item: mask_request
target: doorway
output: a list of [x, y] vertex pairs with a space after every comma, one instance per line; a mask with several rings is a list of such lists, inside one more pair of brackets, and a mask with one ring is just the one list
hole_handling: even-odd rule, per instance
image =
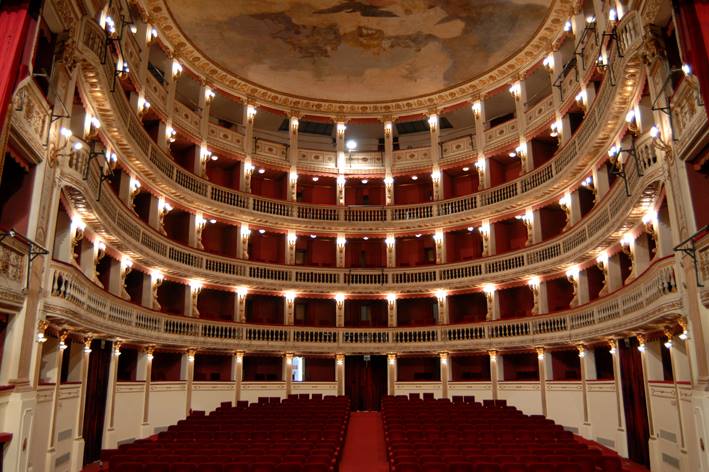
[[113, 350], [112, 343], [101, 340], [94, 340], [91, 345], [92, 351], [89, 360], [86, 397], [85, 410], [83, 422], [83, 435], [85, 443], [83, 464], [92, 463], [100, 458], [103, 435], [105, 413], [108, 389], [109, 371], [110, 363]]
[[351, 411], [380, 411], [381, 400], [387, 391], [387, 361], [385, 355], [347, 355], [345, 361], [345, 387], [346, 395], [351, 399]]

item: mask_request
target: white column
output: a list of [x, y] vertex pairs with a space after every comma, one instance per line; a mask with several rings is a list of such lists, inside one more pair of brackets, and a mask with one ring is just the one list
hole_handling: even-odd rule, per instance
[[336, 363], [336, 372], [337, 394], [339, 396], [345, 396], [345, 355], [341, 353], [337, 353], [335, 361]]
[[499, 294], [494, 285], [490, 284], [486, 284], [483, 288], [486, 300], [487, 310], [486, 320], [491, 321], [498, 320], [500, 316]]
[[397, 374], [397, 357], [395, 353], [389, 353], [387, 356], [387, 395], [396, 395], [396, 387], [395, 389]]
[[390, 292], [387, 296], [387, 303], [388, 323], [388, 327], [397, 327], [397, 309], [396, 294]]
[[395, 248], [396, 242], [395, 236], [392, 234], [388, 234], [385, 239], [386, 251], [386, 268], [392, 268], [396, 267], [396, 252]]
[[287, 236], [285, 242], [285, 261], [287, 265], [291, 265], [295, 264], [296, 245], [297, 241], [297, 235], [294, 230], [288, 230]]
[[485, 123], [486, 119], [484, 97], [480, 97], [479, 99], [473, 102], [471, 107], [474, 121], [475, 137], [475, 146], [477, 153], [477, 159], [475, 164], [479, 177], [479, 188], [484, 189], [490, 187], [489, 174], [484, 153], [486, 144], [485, 131]]
[[88, 372], [91, 350], [92, 337], [86, 337], [82, 340], [84, 345], [82, 352], [78, 407], [77, 408], [73, 432], [74, 436], [72, 444], [70, 471], [80, 471], [83, 466], [83, 457], [85, 444], [83, 436], [83, 426], [85, 411], [85, 406]]
[[502, 371], [502, 362], [498, 358], [498, 353], [494, 350], [488, 351], [490, 366], [490, 373], [491, 379], [492, 399], [497, 401], [498, 395], [498, 383], [500, 378], [505, 378], [501, 375]]
[[589, 375], [589, 368], [595, 371], [594, 358], [594, 352], [586, 349], [584, 345], [578, 345], [577, 348], [580, 360], [580, 372], [582, 391], [583, 423], [579, 431], [583, 437], [590, 439], [592, 438], [592, 430], [590, 420], [588, 390], [587, 380], [593, 379]]
[[103, 439], [102, 449], [112, 449], [117, 446], [116, 442], [114, 422], [115, 410], [115, 401], [117, 378], [117, 370], [122, 342], [119, 340], [113, 340], [112, 353], [109, 366], [109, 379], [107, 391], [107, 397], [105, 415], [105, 433]]
[[56, 454], [56, 423], [57, 413], [59, 406], [59, 393], [61, 385], [61, 375], [64, 352], [67, 347], [66, 340], [68, 336], [68, 332], [64, 331], [60, 334], [55, 356], [54, 387], [52, 394], [52, 402], [49, 420], [49, 432], [45, 463], [45, 468], [46, 472], [50, 472], [54, 470]]
[[249, 242], [251, 231], [248, 224], [242, 223], [240, 227], [240, 236], [237, 242], [237, 257], [241, 259], [248, 260], [249, 258]]
[[293, 353], [286, 353], [283, 358], [284, 368], [284, 379], [286, 387], [286, 393], [285, 391], [286, 399], [292, 392], [292, 365]]
[[246, 313], [246, 300], [248, 293], [248, 287], [241, 286], [236, 289], [234, 308], [234, 321], [242, 323], [246, 321], [245, 317]]
[[232, 365], [232, 380], [235, 384], [234, 401], [234, 406], [236, 406], [238, 401], [240, 401], [241, 397], [241, 390], [243, 379], [243, 361], [244, 351], [237, 351], [234, 353], [234, 357]]
[[191, 317], [196, 318], [200, 318], [200, 313], [198, 307], [198, 299], [202, 289], [202, 285], [200, 281], [192, 280], [189, 285], [185, 287], [187, 294], [185, 301], [185, 315]]
[[151, 390], [152, 364], [155, 346], [149, 345], [139, 354], [138, 361], [138, 380], [144, 380], [144, 391], [142, 417], [140, 428], [140, 437], [148, 437], [152, 432], [152, 427], [149, 420], [150, 394]]
[[[541, 398], [542, 413], [546, 418], [547, 414], [546, 382], [547, 380], [547, 364], [546, 360], [545, 351], [543, 347], [537, 347], [536, 351], [538, 359], [539, 379]], [[552, 356], [548, 356], [550, 360]]]
[[439, 164], [441, 155], [439, 142], [440, 138], [439, 119], [438, 115], [435, 113], [431, 113], [428, 118], [429, 129], [430, 133], [430, 154], [432, 162], [432, 170], [433, 200], [441, 200], [443, 197], [443, 188]]
[[435, 231], [433, 238], [435, 245], [435, 250], [436, 264], [446, 264], [446, 257], [445, 236], [443, 230], [439, 229]]
[[449, 365], [450, 361], [450, 357], [448, 352], [439, 352], [440, 364], [440, 370], [441, 392], [441, 397], [447, 399], [449, 398], [448, 386], [450, 379], [450, 370]]
[[384, 120], [384, 153], [383, 160], [384, 158], [385, 177], [384, 181], [385, 187], [385, 201], [386, 205], [391, 205], [394, 203], [393, 198], [393, 179], [392, 170], [394, 157], [393, 156], [393, 123], [391, 117], [386, 117]]
[[195, 349], [189, 349], [182, 355], [181, 372], [181, 378], [185, 383], [186, 394], [185, 407], [185, 416], [189, 416], [191, 410], [192, 404], [193, 379], [194, 377], [194, 366], [196, 351]]
[[284, 294], [285, 301], [284, 306], [284, 321], [285, 325], [293, 326], [294, 322], [294, 303], [296, 295], [295, 292], [289, 291]]
[[437, 323], [443, 325], [448, 324], [448, 318], [449, 320], [448, 311], [448, 305], [447, 292], [444, 290], [438, 290], [436, 294], [437, 306], [438, 312]]
[[336, 241], [336, 267], [340, 268], [345, 267], [345, 252], [346, 238], [343, 233], [338, 233]]
[[336, 310], [336, 327], [344, 327], [345, 321], [345, 295], [341, 293], [337, 293], [335, 296]]

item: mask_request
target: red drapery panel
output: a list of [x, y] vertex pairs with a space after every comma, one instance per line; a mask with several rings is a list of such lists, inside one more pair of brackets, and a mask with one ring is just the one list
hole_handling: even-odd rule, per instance
[[675, 0], [674, 4], [676, 21], [680, 37], [681, 49], [683, 60], [691, 66], [699, 82], [705, 109], [709, 114], [709, 3], [704, 1], [684, 0]]
[[650, 463], [649, 456], [649, 425], [644, 387], [641, 354], [637, 349], [638, 341], [632, 337], [627, 345], [623, 340], [619, 340], [619, 348], [622, 388], [628, 445], [629, 458], [635, 462], [649, 467]]
[[0, 7], [0, 129], [4, 128], [7, 109], [17, 83], [27, 72], [26, 67], [20, 67], [23, 59], [23, 54], [28, 37], [28, 33], [32, 30], [31, 25], [35, 24], [31, 16], [32, 9], [29, 1], [25, 0], [14, 1], [3, 1]]

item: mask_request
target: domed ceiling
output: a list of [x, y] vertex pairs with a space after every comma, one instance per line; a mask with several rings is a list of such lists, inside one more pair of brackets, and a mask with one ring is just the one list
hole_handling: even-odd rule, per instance
[[273, 91], [298, 97], [345, 102], [377, 102], [402, 99], [435, 93], [476, 78], [504, 62], [533, 39], [549, 14], [551, 1], [543, 0], [353, 0], [261, 0], [257, 1], [191, 0], [164, 0], [174, 22], [185, 40], [213, 63], [236, 77]]

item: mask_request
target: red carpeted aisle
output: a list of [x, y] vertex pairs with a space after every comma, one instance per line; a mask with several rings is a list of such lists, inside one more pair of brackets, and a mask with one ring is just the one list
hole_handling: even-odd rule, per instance
[[383, 424], [380, 412], [353, 412], [350, 417], [343, 453], [339, 468], [340, 472], [385, 472], [389, 471], [387, 460]]

